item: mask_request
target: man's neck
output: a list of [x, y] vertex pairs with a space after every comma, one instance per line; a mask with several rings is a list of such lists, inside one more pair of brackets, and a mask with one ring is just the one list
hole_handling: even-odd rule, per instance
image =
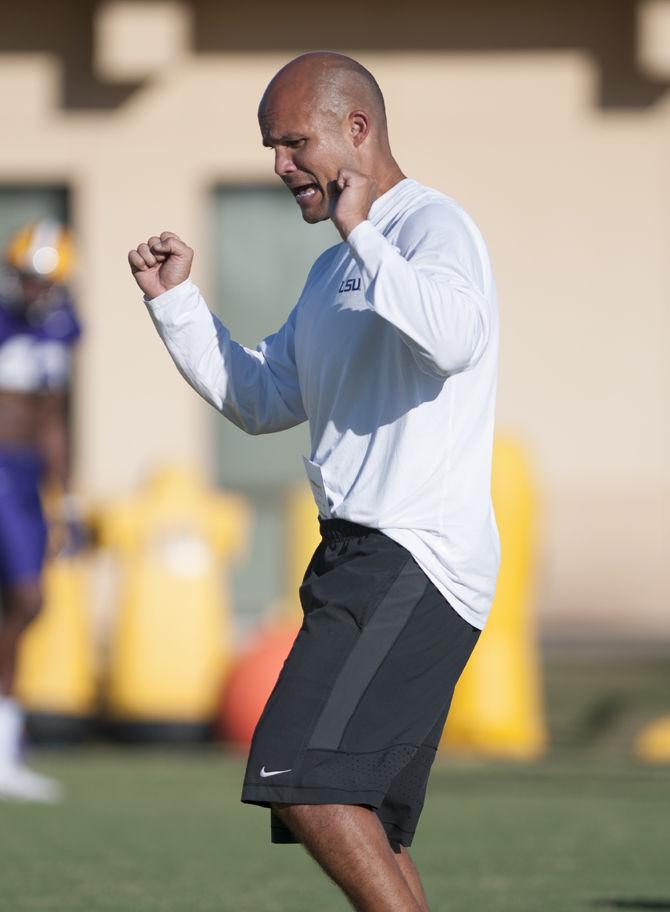
[[387, 166], [382, 169], [375, 177], [378, 190], [376, 197], [377, 199], [406, 177], [397, 164], [392, 158]]

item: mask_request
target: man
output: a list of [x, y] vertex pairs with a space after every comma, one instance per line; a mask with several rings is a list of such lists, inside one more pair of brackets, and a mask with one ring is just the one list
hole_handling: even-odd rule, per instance
[[271, 81], [260, 103], [259, 120], [264, 145], [274, 151], [275, 171], [294, 196], [307, 223], [332, 219], [344, 241], [317, 258], [298, 303], [282, 328], [252, 351], [235, 343], [188, 278], [194, 251], [168, 231], [129, 252], [129, 261], [159, 333], [186, 380], [230, 420], [250, 434], [273, 432], [309, 420], [312, 450], [305, 467], [319, 508], [322, 541], [307, 569], [300, 593], [305, 620], [257, 727], [251, 749], [241, 800], [271, 808], [273, 842], [301, 841], [359, 911], [404, 912], [429, 909], [420, 880], [408, 851], [422, 806], [428, 776], [456, 682], [476, 642], [490, 607], [498, 568], [499, 542], [489, 495], [497, 359], [497, 320], [495, 290], [486, 248], [476, 226], [454, 201], [404, 176], [390, 152], [383, 96], [370, 73], [347, 56], [322, 52], [303, 55], [288, 63]]
[[40, 499], [40, 488], [46, 489], [64, 506], [69, 474], [66, 409], [72, 349], [81, 331], [64, 283], [69, 275], [72, 253], [69, 231], [53, 219], [45, 219], [19, 230], [7, 246], [5, 271], [0, 288], [0, 584], [2, 609], [0, 613], [0, 796], [47, 802], [57, 799], [61, 791], [56, 783], [27, 769], [20, 760], [20, 743], [23, 726], [21, 708], [12, 694], [18, 645], [22, 634], [42, 608], [42, 571], [47, 548], [47, 528]]

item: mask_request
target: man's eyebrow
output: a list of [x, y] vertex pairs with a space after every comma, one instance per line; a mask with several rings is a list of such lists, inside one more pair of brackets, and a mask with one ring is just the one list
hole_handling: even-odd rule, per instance
[[263, 146], [270, 147], [284, 144], [288, 142], [295, 142], [303, 137], [297, 133], [290, 133], [277, 138], [270, 136], [263, 137]]

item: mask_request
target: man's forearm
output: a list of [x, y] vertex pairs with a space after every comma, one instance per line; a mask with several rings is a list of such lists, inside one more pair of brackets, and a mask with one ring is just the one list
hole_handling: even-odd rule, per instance
[[[146, 302], [153, 321], [177, 368], [192, 387], [207, 401], [238, 427], [250, 434], [268, 433], [291, 427], [306, 419], [298, 393], [292, 388], [281, 389], [262, 352], [248, 349], [231, 339], [229, 331], [208, 308], [197, 287], [189, 280], [154, 299]], [[291, 364], [288, 373], [295, 372], [295, 366]]]

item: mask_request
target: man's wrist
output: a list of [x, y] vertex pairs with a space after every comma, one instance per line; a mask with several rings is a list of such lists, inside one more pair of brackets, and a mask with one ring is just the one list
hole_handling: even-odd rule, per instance
[[355, 228], [366, 220], [366, 216], [361, 215], [350, 219], [348, 219], [336, 225], [341, 236], [346, 243], [349, 236]]
[[153, 297], [150, 297], [145, 294], [143, 299], [145, 304], [153, 306], [159, 307], [165, 304], [173, 298], [185, 291], [193, 284], [190, 275], [186, 279], [175, 285], [171, 286]]

